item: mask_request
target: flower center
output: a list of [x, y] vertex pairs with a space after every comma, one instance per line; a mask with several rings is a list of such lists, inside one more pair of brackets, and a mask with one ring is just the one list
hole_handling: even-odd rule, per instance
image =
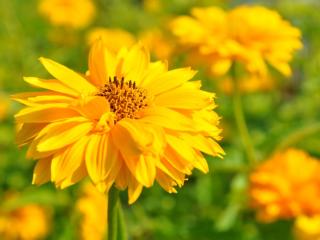
[[102, 96], [106, 98], [110, 105], [110, 110], [115, 113], [115, 122], [116, 122], [124, 118], [128, 118], [135, 119], [138, 117], [137, 114], [140, 110], [148, 106], [147, 95], [145, 90], [137, 87], [135, 82], [131, 80], [125, 82], [123, 77], [120, 79], [115, 76], [112, 80], [109, 76], [109, 81], [104, 85], [96, 95], [98, 96]]

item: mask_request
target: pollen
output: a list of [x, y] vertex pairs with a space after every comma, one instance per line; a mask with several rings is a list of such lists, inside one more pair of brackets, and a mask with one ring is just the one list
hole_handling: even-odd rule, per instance
[[108, 102], [109, 102], [110, 106], [110, 110], [115, 113], [115, 122], [116, 122], [124, 118], [138, 119], [138, 112], [144, 108], [148, 106], [147, 94], [145, 90], [141, 88], [137, 87], [135, 82], [131, 80], [127, 81], [122, 77], [121, 79], [115, 76], [112, 80], [109, 76], [109, 81], [102, 87], [96, 95], [105, 97]]

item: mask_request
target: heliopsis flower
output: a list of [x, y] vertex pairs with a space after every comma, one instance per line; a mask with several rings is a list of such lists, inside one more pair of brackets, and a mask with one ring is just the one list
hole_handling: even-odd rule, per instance
[[113, 29], [103, 28], [99, 27], [101, 28], [95, 28], [89, 31], [87, 35], [87, 42], [90, 46], [94, 43], [100, 38], [102, 39], [105, 46], [107, 48], [111, 51], [115, 53], [119, 51], [122, 47], [126, 47], [128, 48], [132, 46], [133, 46], [136, 41], [135, 37], [130, 33], [124, 30], [120, 29]]
[[15, 239], [28, 240], [32, 240], [43, 239], [47, 235], [49, 230], [48, 217], [44, 209], [37, 205], [29, 204], [9, 211], [7, 210], [0, 210], [0, 238], [3, 240], [11, 240]]
[[19, 129], [16, 140], [20, 146], [30, 144], [26, 156], [38, 160], [34, 170], [33, 184], [41, 184], [52, 180], [58, 188], [65, 188], [77, 182], [88, 175], [96, 187], [106, 193], [113, 184], [122, 190], [128, 187], [129, 203], [133, 203], [139, 196], [143, 187], [151, 187], [156, 180], [167, 192], [176, 192], [175, 186], [181, 187], [194, 168], [208, 173], [208, 166], [202, 152], [213, 156], [221, 156], [223, 151], [216, 141], [220, 140], [219, 117], [213, 110], [216, 106], [214, 102], [214, 94], [200, 90], [200, 81], [190, 81], [196, 73], [188, 67], [169, 71], [165, 62], [150, 62], [149, 54], [140, 43], [130, 49], [122, 48], [116, 55], [104, 47], [103, 43], [100, 39], [92, 46], [89, 56], [89, 69], [86, 75], [78, 73], [49, 59], [39, 58], [43, 65], [55, 79], [45, 80], [34, 77], [25, 78], [25, 81], [33, 86], [46, 89], [46, 91], [19, 94], [12, 97], [27, 106], [15, 116]]
[[82, 28], [88, 26], [92, 21], [96, 11], [95, 7], [92, 0], [41, 0], [38, 7], [39, 12], [50, 21], [50, 23], [56, 26], [61, 26], [73, 28]]
[[257, 210], [257, 218], [264, 221], [272, 221], [278, 219], [286, 219], [295, 217], [301, 215], [307, 215], [320, 214], [320, 206], [317, 199], [320, 199], [320, 179], [319, 175], [320, 167], [320, 163], [318, 159], [313, 158], [304, 151], [295, 149], [290, 149], [276, 154], [268, 160], [260, 165], [250, 176], [251, 187], [250, 188], [250, 194], [252, 202], [252, 206]]
[[181, 45], [190, 49], [191, 52], [207, 64], [208, 67], [214, 75], [224, 75], [230, 68], [233, 62], [238, 62], [243, 64], [249, 73], [258, 74], [264, 77], [267, 73], [267, 65], [270, 65], [286, 76], [290, 76], [291, 72], [289, 62], [292, 58], [294, 51], [302, 47], [300, 31], [285, 20], [275, 11], [259, 6], [240, 6], [230, 11], [226, 12], [219, 8], [214, 7], [200, 8], [194, 8], [191, 13], [193, 17], [185, 16], [181, 16], [176, 18], [171, 24], [173, 34], [177, 37]]
[[100, 192], [91, 184], [85, 184], [82, 190], [82, 193], [76, 204], [76, 209], [80, 214], [81, 219], [80, 236], [82, 240], [92, 240], [90, 239], [100, 240], [104, 239], [106, 233], [107, 209], [107, 199], [104, 194]]
[[320, 240], [320, 215], [310, 217], [306, 216], [300, 216], [295, 220], [294, 229], [294, 233], [297, 240]]
[[154, 29], [155, 30], [148, 30], [140, 34], [140, 38], [143, 43], [157, 59], [166, 60], [170, 59], [173, 52], [174, 47], [173, 42], [166, 38], [162, 32], [158, 30]]

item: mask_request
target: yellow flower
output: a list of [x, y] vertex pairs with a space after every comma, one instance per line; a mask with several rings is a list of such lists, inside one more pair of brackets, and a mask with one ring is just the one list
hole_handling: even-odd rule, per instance
[[300, 216], [296, 219], [294, 227], [294, 232], [297, 240], [320, 240], [320, 215], [317, 215], [312, 217], [304, 216]]
[[[244, 77], [240, 79], [239, 80], [238, 78], [240, 91], [244, 92], [249, 93], [260, 91], [265, 91], [273, 89], [275, 84], [275, 80], [270, 76], [266, 76], [265, 78], [262, 78], [256, 75], [249, 75], [251, 76]], [[232, 94], [234, 91], [234, 83], [232, 79], [230, 78], [225, 78], [223, 79], [222, 79], [219, 85], [220, 89], [224, 92], [228, 94]]]
[[55, 26], [61, 26], [75, 28], [82, 28], [88, 26], [92, 21], [96, 11], [95, 7], [92, 0], [41, 0], [38, 7], [39, 12], [44, 16]]
[[177, 17], [172, 23], [171, 27], [173, 33], [178, 39], [181, 45], [188, 48], [203, 61], [206, 62], [209, 68], [214, 75], [223, 75], [229, 70], [233, 62], [239, 62], [243, 64], [248, 72], [261, 75], [266, 77], [267, 71], [267, 64], [269, 64], [286, 76], [290, 76], [291, 72], [289, 62], [292, 58], [293, 52], [302, 47], [300, 31], [285, 20], [276, 12], [260, 6], [240, 6], [230, 11], [226, 12], [219, 8], [214, 7], [202, 8], [194, 8], [191, 13], [193, 17], [185, 16]]
[[0, 238], [3, 240], [10, 240], [14, 239], [29, 240], [43, 239], [48, 233], [48, 219], [44, 209], [36, 205], [31, 204], [20, 207], [13, 210], [7, 211], [0, 210]]
[[170, 59], [173, 51], [173, 43], [167, 38], [164, 35], [161, 31], [157, 30], [147, 30], [149, 31], [142, 32], [140, 36], [140, 38], [143, 43], [157, 59], [165, 60], [166, 59]]
[[122, 47], [126, 47], [128, 48], [132, 46], [133, 46], [136, 41], [134, 36], [130, 33], [121, 29], [96, 28], [95, 28], [91, 30], [90, 30], [87, 35], [87, 42], [90, 46], [97, 41], [97, 39], [101, 38], [106, 48], [115, 53], [119, 51]]
[[313, 158], [303, 151], [295, 149], [290, 149], [276, 154], [268, 160], [260, 165], [250, 176], [251, 187], [250, 188], [250, 194], [252, 201], [252, 206], [257, 209], [257, 217], [263, 221], [272, 221], [278, 219], [292, 218], [301, 215], [305, 215], [320, 214], [320, 206], [317, 200], [320, 199], [320, 178], [319, 174], [320, 168], [320, 162]]
[[20, 146], [30, 144], [26, 157], [38, 159], [34, 172], [33, 184], [41, 184], [51, 180], [58, 188], [65, 188], [77, 182], [88, 175], [99, 190], [106, 193], [113, 184], [122, 190], [128, 187], [129, 203], [133, 203], [139, 196], [143, 187], [151, 187], [155, 180], [168, 192], [176, 192], [175, 185], [182, 186], [186, 178], [196, 168], [208, 173], [208, 165], [201, 152], [214, 156], [221, 156], [223, 151], [216, 141], [220, 139], [219, 117], [213, 110], [216, 106], [214, 102], [214, 94], [200, 90], [200, 81], [188, 81], [197, 73], [189, 68], [168, 70], [165, 62], [150, 62], [149, 54], [141, 44], [135, 45], [129, 50], [122, 48], [116, 55], [104, 47], [101, 39], [92, 46], [89, 56], [89, 69], [87, 75], [79, 74], [49, 59], [39, 58], [43, 65], [55, 79], [45, 80], [33, 77], [25, 78], [26, 82], [34, 86], [47, 89], [43, 92], [23, 93], [12, 97], [26, 105], [15, 117], [19, 127], [17, 141]]
[[86, 184], [83, 188], [82, 195], [79, 199], [76, 204], [77, 211], [81, 214], [81, 224], [80, 235], [82, 240], [89, 240], [93, 239], [96, 240], [100, 240], [104, 239], [106, 230], [107, 222], [107, 199], [104, 194], [98, 192], [96, 188], [91, 184]]

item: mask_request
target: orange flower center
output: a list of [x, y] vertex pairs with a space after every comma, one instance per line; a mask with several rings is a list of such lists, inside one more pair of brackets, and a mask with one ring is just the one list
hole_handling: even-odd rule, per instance
[[138, 118], [137, 113], [142, 109], [148, 106], [147, 95], [145, 90], [137, 87], [135, 82], [131, 80], [126, 82], [122, 76], [121, 80], [115, 76], [112, 80], [109, 76], [109, 81], [103, 86], [97, 94], [97, 96], [102, 96], [106, 98], [110, 105], [110, 110], [115, 113], [115, 120], [116, 122], [124, 118], [129, 118], [134, 119]]

